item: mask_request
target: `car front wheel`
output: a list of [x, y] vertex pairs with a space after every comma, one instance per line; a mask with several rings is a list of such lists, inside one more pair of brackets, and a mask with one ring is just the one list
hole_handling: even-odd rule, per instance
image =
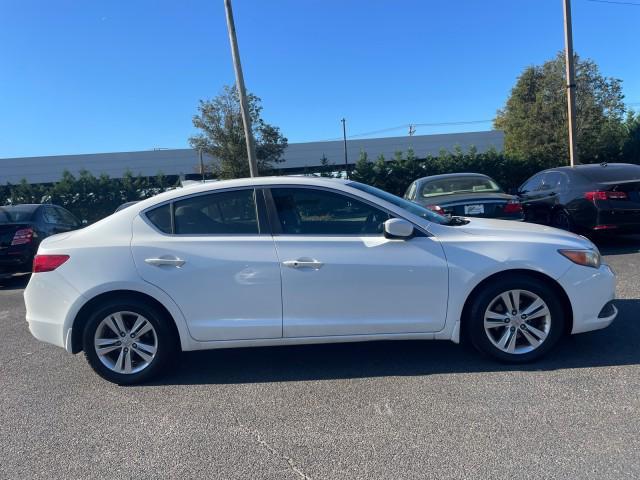
[[83, 338], [83, 348], [88, 362], [96, 373], [108, 381], [119, 384], [133, 384], [147, 381], [160, 372], [174, 351], [171, 331], [164, 316], [153, 306], [134, 299], [126, 301], [112, 301], [102, 305], [93, 311], [85, 327]]
[[537, 359], [554, 346], [561, 336], [564, 329], [565, 320], [562, 305], [556, 293], [546, 284], [540, 281], [526, 276], [515, 275], [500, 279], [485, 286], [475, 297], [472, 303], [468, 320], [468, 325], [471, 341], [478, 350], [502, 361], [514, 363], [523, 363]]

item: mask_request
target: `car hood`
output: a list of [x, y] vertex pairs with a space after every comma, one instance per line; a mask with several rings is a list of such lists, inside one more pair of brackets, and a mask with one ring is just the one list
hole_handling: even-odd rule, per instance
[[554, 244], [571, 248], [585, 248], [594, 249], [596, 248], [591, 241], [584, 237], [570, 232], [547, 226], [536, 224], [516, 221], [474, 218], [465, 218], [469, 223], [458, 227], [454, 227], [465, 233], [472, 235], [495, 238], [496, 237], [506, 241], [513, 240], [520, 240], [537, 241], [541, 243]]

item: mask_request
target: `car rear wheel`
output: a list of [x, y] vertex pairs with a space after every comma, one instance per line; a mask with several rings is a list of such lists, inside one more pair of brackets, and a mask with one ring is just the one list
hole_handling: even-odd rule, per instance
[[543, 355], [557, 343], [564, 329], [565, 320], [562, 305], [556, 293], [545, 284], [526, 276], [515, 275], [502, 278], [485, 286], [475, 297], [471, 306], [467, 325], [472, 343], [480, 351], [501, 361], [513, 363], [523, 363], [534, 360]]
[[572, 231], [573, 229], [571, 218], [567, 212], [563, 210], [556, 210], [552, 215], [551, 220], [551, 224], [553, 227], [568, 231]]
[[153, 306], [137, 300], [116, 301], [107, 302], [93, 311], [85, 327], [83, 338], [83, 348], [88, 362], [96, 373], [108, 381], [119, 384], [133, 384], [147, 381], [159, 373], [174, 350], [174, 342], [165, 316]]

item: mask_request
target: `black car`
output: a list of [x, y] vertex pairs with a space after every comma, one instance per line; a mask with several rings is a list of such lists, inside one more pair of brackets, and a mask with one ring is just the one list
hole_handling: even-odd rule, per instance
[[543, 171], [531, 177], [520, 188], [518, 193], [524, 208], [526, 221], [545, 224], [567, 230], [586, 233], [607, 231], [640, 232], [640, 165], [616, 163], [607, 163], [555, 168]]
[[518, 198], [512, 195], [506, 194], [493, 179], [485, 175], [474, 173], [454, 173], [425, 177], [414, 181], [406, 191], [404, 198], [424, 206], [438, 213], [459, 216], [492, 218], [514, 220], [523, 220], [523, 214], [522, 207]]
[[0, 275], [12, 273], [31, 271], [33, 258], [42, 239], [54, 234], [70, 231], [80, 228], [81, 224], [70, 212], [61, 207], [48, 204], [22, 204], [13, 206], [0, 206]]

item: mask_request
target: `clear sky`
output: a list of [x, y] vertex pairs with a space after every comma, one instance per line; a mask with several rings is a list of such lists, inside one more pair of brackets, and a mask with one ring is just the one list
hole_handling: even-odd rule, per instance
[[[551, 59], [563, 46], [562, 0], [234, 0], [235, 17], [247, 88], [262, 98], [264, 119], [280, 127], [291, 143], [341, 137], [341, 117], [347, 117], [349, 136], [406, 124], [492, 120], [524, 67]], [[199, 99], [214, 97], [224, 85], [234, 81], [225, 21], [223, 0], [0, 0], [0, 157], [142, 150], [157, 148], [183, 148], [194, 131], [191, 121]], [[579, 55], [596, 60], [604, 74], [622, 79], [627, 101], [640, 108], [640, 6], [573, 0], [575, 49]], [[418, 134], [490, 129], [491, 122], [418, 128]], [[406, 129], [383, 132], [383, 135], [405, 135]]]

